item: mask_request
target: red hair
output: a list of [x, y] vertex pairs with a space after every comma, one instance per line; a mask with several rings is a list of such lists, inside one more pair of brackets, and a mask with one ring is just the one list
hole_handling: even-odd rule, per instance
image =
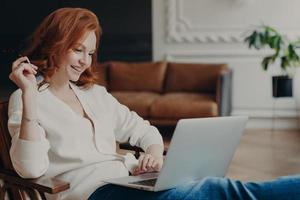
[[97, 16], [89, 10], [81, 8], [60, 8], [48, 15], [42, 22], [31, 36], [30, 47], [24, 51], [24, 55], [30, 57], [32, 63], [38, 66], [38, 71], [44, 76], [44, 83], [49, 82], [50, 78], [54, 73], [59, 64], [68, 51], [75, 46], [76, 43], [89, 31], [94, 31], [97, 39], [96, 46], [96, 51], [93, 53], [91, 67], [85, 70], [80, 77], [76, 84], [85, 88], [88, 88], [95, 83], [95, 78], [92, 72], [94, 71], [97, 60], [97, 48], [98, 50], [100, 36], [102, 32]]

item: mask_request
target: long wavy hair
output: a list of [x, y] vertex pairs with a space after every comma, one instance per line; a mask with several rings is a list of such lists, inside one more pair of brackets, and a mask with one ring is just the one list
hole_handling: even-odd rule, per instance
[[89, 31], [94, 31], [97, 39], [96, 47], [96, 51], [93, 53], [91, 66], [82, 73], [79, 79], [75, 84], [84, 88], [90, 88], [95, 82], [95, 76], [93, 72], [97, 61], [97, 52], [99, 45], [99, 41], [102, 31], [97, 16], [89, 10], [81, 8], [60, 8], [48, 15], [36, 29], [29, 39], [30, 46], [23, 52], [23, 55], [28, 56], [33, 64], [38, 67], [38, 72], [42, 75], [44, 79], [40, 86], [45, 83], [49, 83], [50, 78], [55, 72], [69, 50], [73, 48], [78, 41]]

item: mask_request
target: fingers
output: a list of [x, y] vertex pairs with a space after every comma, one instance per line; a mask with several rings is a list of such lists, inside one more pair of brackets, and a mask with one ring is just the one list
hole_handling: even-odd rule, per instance
[[15, 70], [16, 74], [20, 74], [23, 73], [25, 75], [30, 74], [34, 74], [34, 76], [37, 72], [35, 68], [29, 64], [25, 63], [21, 63]]
[[150, 155], [149, 154], [145, 154], [143, 160], [142, 158], [141, 166], [141, 170], [146, 171], [147, 171], [147, 168], [146, 167], [150, 158]]
[[139, 162], [138, 165], [138, 170], [141, 171], [142, 169], [143, 162], [144, 156], [144, 154], [143, 154], [141, 155], [140, 156], [138, 162]]
[[22, 63], [26, 61], [27, 61], [28, 58], [26, 57], [21, 57], [19, 58], [13, 62], [12, 66], [12, 70], [14, 70], [16, 68]]
[[[28, 57], [24, 56], [26, 57], [21, 57], [17, 59], [17, 60], [13, 62], [12, 66], [12, 70], [13, 72], [15, 71], [19, 74], [21, 70], [23, 73], [24, 69], [26, 73], [24, 74], [29, 73], [36, 74], [36, 69], [37, 71], [38, 67], [30, 63]], [[27, 63], [24, 62], [27, 61]]]
[[138, 171], [141, 172], [145, 172], [160, 171], [162, 164], [163, 161], [158, 159], [154, 157], [150, 154], [142, 154], [139, 159]]
[[10, 80], [11, 80], [23, 91], [29, 89], [36, 89], [37, 83], [35, 75], [37, 74], [37, 71], [35, 71], [39, 68], [36, 66], [31, 64], [27, 57], [20, 57], [13, 62], [12, 67], [12, 71], [9, 76]]
[[9, 76], [10, 80], [15, 81], [13, 82], [17, 83], [21, 80], [25, 80], [22, 78], [24, 78], [29, 75], [33, 75], [37, 74], [37, 72], [35, 68], [29, 64], [25, 63], [21, 63], [19, 66], [15, 67], [13, 71], [11, 72]]
[[[38, 69], [38, 67], [30, 63], [30, 62], [27, 56], [23, 56], [25, 57], [21, 57], [14, 61], [12, 65], [12, 70], [13, 70], [19, 67], [22, 63], [27, 64], [31, 66], [36, 70]], [[27, 61], [27, 63], [24, 62]]]
[[157, 172], [161, 170], [163, 163], [163, 158], [158, 158], [154, 157], [150, 154], [142, 154], [139, 158], [139, 163], [137, 167], [133, 170], [132, 174], [134, 175], [138, 175], [143, 173], [152, 172], [156, 171]]
[[37, 71], [33, 68], [34, 67], [29, 64], [25, 64], [24, 69], [23, 73], [24, 71], [26, 76], [26, 74], [33, 74], [35, 74], [33, 75], [37, 74]]
[[152, 169], [154, 169], [154, 171], [159, 171], [160, 167], [159, 169], [159, 165], [158, 161], [154, 160], [151, 166]]
[[134, 175], [135, 176], [140, 174], [144, 172], [140, 171], [139, 167], [137, 167], [133, 170], [132, 175]]
[[150, 167], [149, 162], [153, 162], [153, 159], [151, 155], [149, 154], [144, 154], [140, 156], [139, 163], [140, 170], [145, 171], [147, 171], [148, 167]]

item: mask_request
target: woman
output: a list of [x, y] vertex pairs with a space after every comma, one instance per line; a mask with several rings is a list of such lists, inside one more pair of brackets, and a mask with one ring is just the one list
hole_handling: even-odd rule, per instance
[[[85, 199], [102, 184], [102, 179], [129, 175], [127, 170], [132, 170], [133, 155], [121, 156], [117, 154], [115, 141], [124, 142], [128, 141], [133, 145], [140, 145], [147, 153], [139, 159], [139, 167], [132, 172], [136, 174], [148, 171], [159, 171], [163, 162], [163, 142], [158, 130], [119, 103], [102, 87], [95, 85], [92, 71], [97, 60], [96, 56], [101, 30], [96, 16], [88, 10], [77, 8], [63, 8], [52, 13], [42, 22], [33, 35], [30, 48], [24, 53], [27, 57], [18, 58], [13, 64], [10, 78], [21, 88], [11, 95], [9, 106], [9, 129], [12, 136], [12, 145], [10, 153], [15, 170], [24, 178], [35, 178], [44, 174], [48, 176], [56, 176], [71, 183], [71, 190], [66, 193], [64, 197], [70, 199]], [[44, 79], [38, 86], [36, 78], [37, 71], [43, 75]], [[28, 56], [32, 64], [28, 62]]]
[[[118, 199], [122, 198], [139, 199], [203, 199], [242, 198], [261, 197], [260, 191], [269, 192], [263, 184], [244, 184], [225, 179], [213, 178], [208, 178], [198, 182], [193, 182], [182, 185], [170, 190], [155, 193], [103, 184], [102, 179], [126, 176], [130, 170], [133, 175], [160, 170], [163, 164], [163, 145], [162, 138], [157, 129], [122, 105], [102, 87], [95, 84], [93, 70], [97, 61], [96, 57], [101, 31], [97, 17], [89, 10], [78, 8], [63, 8], [55, 11], [45, 18], [33, 34], [31, 45], [24, 53], [25, 57], [18, 58], [13, 64], [10, 79], [21, 88], [11, 95], [9, 105], [9, 118], [8, 127], [13, 139], [10, 154], [14, 168], [19, 175], [25, 178], [34, 178], [44, 175], [58, 178], [70, 182], [71, 189], [61, 194], [60, 199]], [[145, 151], [145, 155], [141, 156], [138, 161], [130, 154], [123, 156], [116, 153], [115, 141], [124, 142], [128, 141], [133, 145], [141, 146]], [[37, 71], [44, 79], [37, 83]], [[280, 182], [267, 183], [268, 187]], [[293, 184], [299, 186], [299, 181], [294, 181]], [[56, 196], [48, 196], [47, 198], [59, 198]], [[296, 195], [296, 191], [293, 191], [292, 195]]]

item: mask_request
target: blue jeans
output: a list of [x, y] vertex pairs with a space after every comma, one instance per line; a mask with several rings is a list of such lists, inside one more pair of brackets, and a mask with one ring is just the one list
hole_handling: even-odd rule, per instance
[[252, 199], [289, 200], [300, 200], [300, 175], [282, 177], [272, 181], [255, 183], [253, 182], [243, 183], [239, 181], [231, 180], [226, 178], [208, 177], [198, 182], [190, 182], [176, 187], [176, 188], [159, 192], [150, 192], [129, 188], [108, 184], [97, 189], [89, 198], [89, 200], [117, 200], [121, 199], [140, 200], [184, 200], [215, 200], [227, 199], [229, 200]]

